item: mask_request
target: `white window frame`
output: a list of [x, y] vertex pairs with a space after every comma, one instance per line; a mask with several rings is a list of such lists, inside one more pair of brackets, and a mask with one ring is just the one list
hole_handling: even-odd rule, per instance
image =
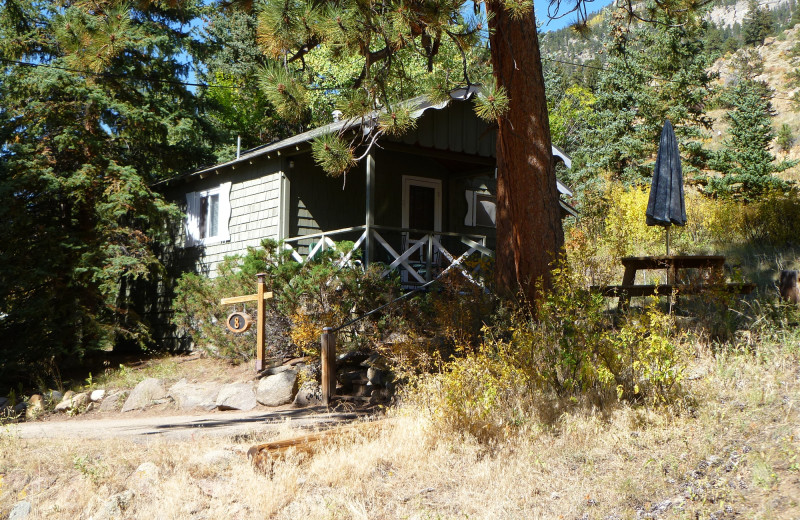
[[[186, 194], [187, 206], [185, 225], [186, 229], [186, 246], [208, 245], [230, 241], [229, 223], [231, 214], [230, 195], [232, 182], [227, 182], [213, 188]], [[217, 235], [209, 237], [203, 237], [200, 228], [200, 212], [202, 205], [202, 199], [218, 194], [217, 223]], [[208, 217], [205, 224], [209, 225]]]
[[469, 189], [465, 191], [465, 196], [467, 203], [467, 213], [465, 217], [464, 224], [471, 227], [496, 227], [496, 213], [495, 215], [495, 219], [492, 225], [478, 224], [477, 219], [478, 199], [481, 197], [491, 198], [494, 203], [496, 209], [496, 197], [489, 192], [484, 190], [475, 190]]

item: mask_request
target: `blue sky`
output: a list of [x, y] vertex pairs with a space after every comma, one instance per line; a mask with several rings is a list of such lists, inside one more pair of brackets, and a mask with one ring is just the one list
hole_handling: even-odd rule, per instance
[[[577, 20], [576, 13], [572, 13], [559, 19], [549, 20], [547, 15], [549, 2], [546, 0], [535, 0], [534, 4], [536, 17], [537, 21], [544, 24], [542, 30], [546, 32], [557, 30], [573, 23]], [[612, 0], [595, 0], [587, 5], [587, 11], [590, 13], [596, 12], [612, 2]], [[568, 11], [573, 4], [574, 6], [574, 0], [562, 0], [562, 13]]]

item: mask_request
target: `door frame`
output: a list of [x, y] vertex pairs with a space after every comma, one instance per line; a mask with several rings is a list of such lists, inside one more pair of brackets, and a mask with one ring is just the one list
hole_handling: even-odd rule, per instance
[[409, 228], [410, 212], [410, 186], [419, 186], [423, 187], [434, 188], [435, 192], [434, 207], [434, 229], [431, 231], [442, 231], [442, 180], [433, 178], [404, 175], [402, 177], [402, 215], [401, 228]]

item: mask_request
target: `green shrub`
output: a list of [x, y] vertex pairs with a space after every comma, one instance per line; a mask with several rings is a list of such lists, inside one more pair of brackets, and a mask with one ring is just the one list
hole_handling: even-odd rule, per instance
[[493, 439], [524, 423], [539, 400], [567, 399], [577, 401], [587, 395], [656, 405], [673, 401], [678, 395], [685, 359], [681, 336], [675, 332], [671, 317], [650, 306], [644, 313], [628, 315], [618, 329], [602, 311], [603, 298], [585, 289], [582, 278], [562, 262], [554, 271], [554, 285], [534, 307], [524, 303], [505, 310], [505, 316], [490, 327], [485, 327], [483, 340], [475, 349], [463, 348], [460, 354], [446, 362], [439, 374], [420, 377], [409, 394], [410, 401], [424, 406], [439, 423], [446, 427], [468, 432], [482, 440]]
[[[256, 329], [255, 324], [244, 334], [231, 334], [224, 325], [226, 317], [234, 307], [219, 304], [221, 298], [256, 293], [256, 273], [266, 273], [267, 290], [272, 291], [275, 297], [267, 302], [266, 340], [273, 356], [316, 354], [319, 350], [319, 340], [323, 327], [340, 325], [351, 318], [371, 310], [387, 302], [399, 293], [397, 279], [380, 277], [383, 266], [374, 265], [369, 268], [338, 266], [340, 253], [351, 248], [353, 243], [343, 243], [316, 256], [313, 260], [303, 264], [296, 262], [276, 241], [264, 240], [260, 248], [250, 248], [244, 257], [229, 256], [218, 266], [218, 274], [214, 279], [194, 274], [185, 274], [179, 281], [173, 306], [175, 310], [174, 324], [191, 335], [197, 346], [215, 356], [237, 363], [253, 357]], [[366, 346], [368, 333], [378, 330], [383, 315], [378, 314], [350, 329], [339, 342], [345, 348]], [[244, 305], [255, 321], [256, 303]], [[241, 310], [243, 306], [237, 304], [236, 309]]]

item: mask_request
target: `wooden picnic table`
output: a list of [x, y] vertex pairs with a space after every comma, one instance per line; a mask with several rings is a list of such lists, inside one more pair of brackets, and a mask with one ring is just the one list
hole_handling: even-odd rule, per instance
[[[748, 294], [756, 287], [753, 283], [724, 283], [725, 256], [715, 255], [663, 255], [661, 256], [625, 257], [620, 260], [625, 268], [621, 285], [612, 285], [592, 288], [600, 291], [606, 296], [617, 296], [621, 298], [620, 308], [628, 307], [631, 297], [640, 296], [683, 294], [695, 294], [711, 289]], [[667, 271], [667, 284], [635, 284], [637, 271], [662, 270]], [[680, 270], [697, 269], [704, 271], [705, 275], [687, 281], [679, 279]]]

